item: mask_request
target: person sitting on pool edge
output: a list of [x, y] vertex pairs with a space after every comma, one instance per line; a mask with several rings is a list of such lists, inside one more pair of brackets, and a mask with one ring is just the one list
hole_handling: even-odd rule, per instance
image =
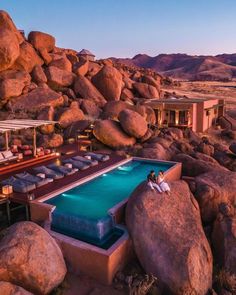
[[147, 183], [149, 187], [153, 190], [156, 188], [157, 191], [161, 193], [162, 193], [162, 191], [156, 181], [156, 176], [154, 170], [151, 170], [147, 177]]
[[158, 174], [158, 176], [156, 180], [162, 192], [166, 192], [170, 197], [170, 188], [167, 182], [165, 182], [164, 177], [165, 179], [164, 173], [161, 169]]

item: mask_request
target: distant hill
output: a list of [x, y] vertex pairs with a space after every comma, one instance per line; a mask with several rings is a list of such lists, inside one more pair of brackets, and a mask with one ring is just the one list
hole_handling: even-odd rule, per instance
[[131, 58], [111, 58], [117, 62], [123, 63], [132, 66], [142, 67], [146, 68], [150, 68], [157, 71], [163, 75], [182, 80], [203, 80], [214, 81], [212, 80], [221, 81], [230, 81], [236, 78], [236, 54], [224, 54], [213, 56], [193, 56], [185, 54], [161, 54], [154, 57], [149, 56], [145, 54], [139, 54]]

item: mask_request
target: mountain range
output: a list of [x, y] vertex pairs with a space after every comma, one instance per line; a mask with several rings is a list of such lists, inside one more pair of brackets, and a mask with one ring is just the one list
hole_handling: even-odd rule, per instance
[[133, 66], [146, 68], [150, 68], [156, 71], [165, 76], [168, 76], [180, 80], [191, 80], [224, 81], [231, 81], [236, 79], [236, 53], [234, 54], [222, 54], [214, 56], [193, 55], [181, 54], [162, 54], [152, 57], [148, 55], [144, 54], [138, 54], [131, 58], [110, 58], [114, 61]]

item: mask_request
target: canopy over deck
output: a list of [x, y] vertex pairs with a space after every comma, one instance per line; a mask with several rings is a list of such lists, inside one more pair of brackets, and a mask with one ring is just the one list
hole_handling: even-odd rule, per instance
[[8, 151], [9, 147], [9, 133], [11, 132], [28, 129], [33, 129], [33, 144], [34, 156], [36, 156], [36, 148], [37, 150], [36, 143], [36, 128], [48, 125], [50, 125], [58, 123], [59, 122], [53, 121], [40, 120], [20, 119], [14, 119], [12, 120], [8, 120], [0, 121], [0, 134], [5, 134], [6, 142], [6, 148]]

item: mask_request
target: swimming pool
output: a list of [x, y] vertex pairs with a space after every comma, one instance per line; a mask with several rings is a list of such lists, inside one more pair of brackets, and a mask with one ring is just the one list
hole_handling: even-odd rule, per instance
[[161, 170], [166, 171], [172, 167], [175, 163], [138, 160], [132, 160], [128, 162], [83, 184], [79, 185], [43, 202], [57, 207], [52, 214], [52, 222], [51, 226], [53, 230], [91, 243], [100, 246], [107, 242], [116, 231], [112, 218], [109, 212], [110, 209], [127, 198], [139, 183], [146, 179], [147, 174], [153, 169], [157, 173]]

